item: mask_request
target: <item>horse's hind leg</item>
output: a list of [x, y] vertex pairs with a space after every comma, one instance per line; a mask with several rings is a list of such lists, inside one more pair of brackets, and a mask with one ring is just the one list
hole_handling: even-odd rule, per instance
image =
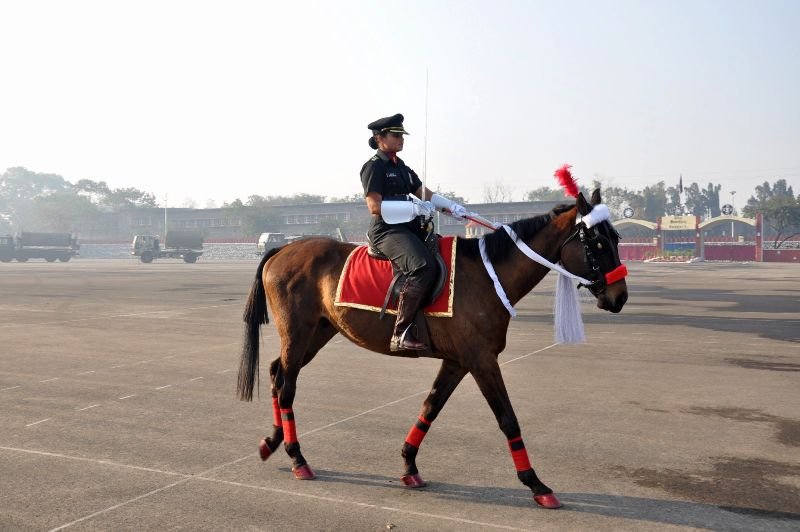
[[[292, 469], [296, 478], [302, 480], [309, 480], [316, 477], [301, 452], [296, 430], [294, 413], [292, 407], [296, 391], [296, 384], [300, 369], [312, 360], [317, 353], [337, 332], [326, 319], [322, 319], [310, 332], [307, 336], [296, 331], [288, 338], [282, 338], [282, 355], [279, 361], [277, 372], [279, 384], [277, 388], [277, 406], [279, 410], [285, 449], [293, 463]], [[305, 336], [305, 341], [296, 342], [293, 338], [302, 338]], [[298, 354], [302, 348], [302, 358]]]
[[280, 359], [276, 358], [270, 365], [269, 371], [270, 375], [272, 403], [273, 423], [272, 429], [273, 429], [272, 435], [264, 438], [259, 444], [259, 453], [262, 460], [267, 460], [283, 441], [284, 437], [280, 409], [278, 401], [278, 390], [284, 381], [281, 372]]
[[[284, 437], [278, 394], [284, 380], [281, 369], [280, 358], [276, 358], [270, 365], [269, 371], [270, 375], [273, 419], [272, 435], [262, 439], [259, 445], [259, 453], [262, 460], [267, 460], [283, 441]], [[317, 353], [338, 331], [332, 326], [328, 320], [323, 318], [318, 325], [311, 339], [301, 366], [307, 365]]]
[[477, 368], [472, 368], [471, 372], [494, 414], [502, 431], [507, 439], [509, 447], [519, 480], [532, 490], [534, 500], [542, 507], [553, 509], [561, 507], [561, 504], [550, 488], [540, 481], [530, 463], [528, 454], [521, 436], [521, 431], [513, 409], [496, 359], [487, 357]]
[[415, 461], [419, 448], [431, 424], [436, 418], [455, 389], [466, 374], [466, 370], [455, 362], [444, 360], [430, 392], [424, 402], [419, 418], [411, 428], [408, 434], [402, 449], [402, 454], [405, 464], [405, 473], [401, 479], [405, 486], [412, 488], [424, 487], [425, 483], [420, 476]]

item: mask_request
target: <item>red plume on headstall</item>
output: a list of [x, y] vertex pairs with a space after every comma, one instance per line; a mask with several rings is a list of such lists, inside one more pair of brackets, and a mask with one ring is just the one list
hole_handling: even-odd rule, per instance
[[563, 189], [565, 190], [565, 194], [568, 196], [577, 198], [579, 191], [578, 186], [570, 171], [571, 165], [565, 164], [557, 170], [554, 175]]

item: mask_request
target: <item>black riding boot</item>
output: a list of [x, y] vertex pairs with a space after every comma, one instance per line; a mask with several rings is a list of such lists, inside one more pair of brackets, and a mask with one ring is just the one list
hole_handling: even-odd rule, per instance
[[414, 318], [416, 313], [421, 307], [426, 294], [424, 289], [423, 289], [413, 282], [408, 280], [400, 294], [398, 304], [398, 312], [390, 345], [390, 351], [415, 350], [427, 350], [428, 346], [417, 339], [414, 333]]

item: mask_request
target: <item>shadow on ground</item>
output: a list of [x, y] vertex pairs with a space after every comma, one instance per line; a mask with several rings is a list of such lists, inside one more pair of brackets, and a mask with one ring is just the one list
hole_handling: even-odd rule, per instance
[[[778, 499], [749, 498], [739, 499], [714, 490], [708, 491], [699, 488], [697, 479], [685, 473], [674, 471], [659, 472], [641, 469], [630, 472], [619, 470], [639, 483], [661, 488], [685, 498], [689, 495], [701, 495], [697, 501], [678, 501], [593, 493], [557, 493], [564, 506], [560, 511], [585, 513], [639, 521], [645, 523], [705, 528], [716, 523], [728, 530], [760, 530], [791, 529], [800, 525], [800, 507], [787, 512]], [[520, 508], [541, 511], [532, 499], [531, 492], [525, 488], [512, 489], [487, 486], [473, 486], [432, 481], [423, 489], [408, 490], [402, 486], [399, 479], [380, 475], [323, 470], [316, 470], [317, 482], [379, 488], [396, 488], [408, 494], [424, 494], [434, 499]], [[797, 490], [783, 486], [784, 502], [797, 497]], [[742, 466], [741, 461], [727, 460], [725, 464], [732, 470]], [[751, 484], [751, 488], [763, 490], [769, 486]], [[665, 477], [665, 482], [652, 482], [653, 477]], [[290, 468], [279, 468], [290, 475]], [[724, 480], [720, 488], [729, 487]], [[774, 473], [774, 467], [770, 467], [767, 472]], [[785, 467], [785, 463], [771, 465]], [[749, 464], [755, 466], [764, 464]]]

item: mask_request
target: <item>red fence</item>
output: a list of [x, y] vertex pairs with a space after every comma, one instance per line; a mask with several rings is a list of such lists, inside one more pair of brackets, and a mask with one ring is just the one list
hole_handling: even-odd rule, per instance
[[800, 263], [800, 249], [763, 249], [763, 262], [777, 262]]
[[651, 243], [649, 244], [640, 244], [620, 243], [618, 247], [619, 256], [622, 261], [640, 261], [657, 256], [659, 253], [656, 245]]
[[735, 261], [756, 261], [756, 247], [753, 243], [752, 245], [706, 245], [703, 250], [704, 260]]

